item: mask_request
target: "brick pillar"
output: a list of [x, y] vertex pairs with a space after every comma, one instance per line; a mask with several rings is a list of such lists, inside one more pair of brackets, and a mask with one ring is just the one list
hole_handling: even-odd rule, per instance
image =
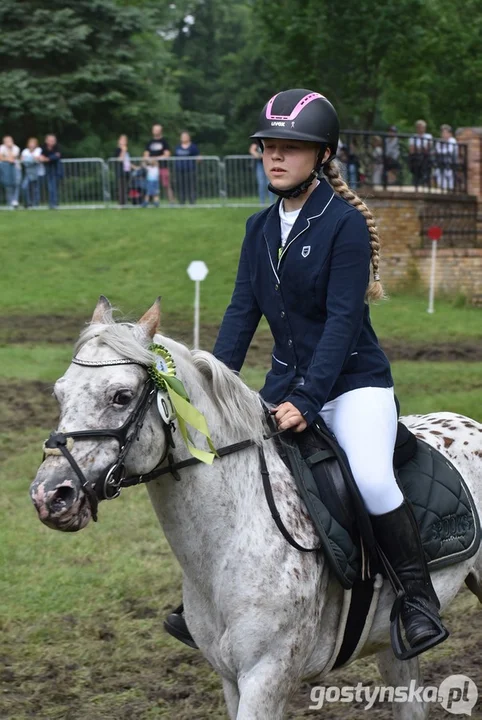
[[456, 132], [456, 138], [458, 142], [467, 145], [467, 190], [469, 195], [475, 195], [478, 199], [480, 208], [482, 203], [482, 127], [470, 127], [468, 128], [459, 128]]

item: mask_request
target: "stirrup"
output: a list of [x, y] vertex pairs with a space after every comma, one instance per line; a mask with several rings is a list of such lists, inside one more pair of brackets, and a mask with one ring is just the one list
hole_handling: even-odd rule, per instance
[[[409, 600], [406, 596], [405, 592], [401, 591], [397, 595], [390, 614], [390, 632], [392, 648], [396, 658], [400, 660], [408, 660], [432, 648], [446, 640], [449, 636], [449, 632], [444, 626], [439, 616], [435, 614], [427, 607], [421, 603], [415, 598]], [[410, 607], [421, 613], [431, 621], [437, 633], [425, 641], [413, 647], [404, 645], [401, 629], [402, 624], [401, 619], [401, 612], [403, 605]]]

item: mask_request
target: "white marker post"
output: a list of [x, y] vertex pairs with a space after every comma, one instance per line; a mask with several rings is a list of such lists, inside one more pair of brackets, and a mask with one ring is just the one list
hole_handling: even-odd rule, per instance
[[438, 226], [431, 226], [427, 232], [428, 237], [432, 240], [431, 270], [430, 276], [429, 297], [429, 303], [427, 311], [430, 315], [434, 313], [434, 296], [435, 290], [436, 268], [436, 262], [437, 244], [442, 235], [442, 228]]
[[187, 271], [189, 278], [195, 282], [194, 316], [194, 349], [199, 349], [199, 337], [200, 315], [200, 284], [206, 277], [208, 273], [208, 269], [204, 261], [192, 261], [188, 267]]

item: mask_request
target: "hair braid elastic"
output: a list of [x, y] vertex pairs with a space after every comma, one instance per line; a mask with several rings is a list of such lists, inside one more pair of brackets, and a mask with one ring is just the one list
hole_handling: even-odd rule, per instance
[[351, 190], [343, 179], [340, 172], [338, 161], [334, 160], [323, 167], [323, 171], [334, 191], [349, 203], [361, 212], [366, 221], [370, 235], [371, 253], [371, 261], [373, 272], [373, 282], [370, 283], [367, 290], [367, 300], [379, 300], [384, 298], [385, 296], [379, 273], [380, 249], [380, 240], [375, 222], [372, 214], [368, 207], [359, 197], [356, 193]]

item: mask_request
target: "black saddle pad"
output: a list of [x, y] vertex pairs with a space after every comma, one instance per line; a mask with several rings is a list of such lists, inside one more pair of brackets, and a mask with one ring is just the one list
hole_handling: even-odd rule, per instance
[[[278, 446], [281, 455], [293, 473], [297, 486], [319, 535], [323, 551], [343, 587], [350, 588], [356, 582], [366, 577], [365, 566], [368, 558], [373, 571], [378, 568], [370, 519], [351, 473], [346, 455], [323, 423], [316, 423], [301, 434], [285, 433], [280, 437]], [[480, 544], [480, 524], [473, 500], [459, 472], [444, 456], [428, 444], [414, 436], [404, 425], [400, 423], [394, 460], [397, 478], [403, 493], [411, 502], [418, 522], [427, 559], [431, 568], [438, 568], [459, 562], [475, 554]]]

